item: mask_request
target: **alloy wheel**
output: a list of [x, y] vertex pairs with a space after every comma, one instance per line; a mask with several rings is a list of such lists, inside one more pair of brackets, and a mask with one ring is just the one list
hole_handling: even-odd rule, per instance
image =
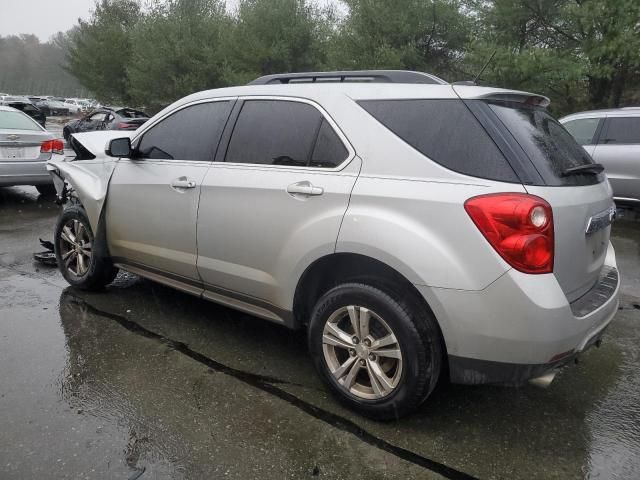
[[70, 219], [63, 227], [61, 234], [61, 240], [60, 244], [62, 261], [66, 270], [76, 277], [81, 277], [86, 274], [90, 266], [92, 255], [92, 243], [90, 234], [86, 226], [80, 220], [74, 219]]
[[352, 394], [362, 399], [374, 400], [386, 397], [394, 391], [400, 382], [403, 366], [403, 357], [400, 345], [394, 333], [387, 323], [376, 313], [362, 306], [350, 305], [336, 310], [325, 323], [322, 340], [324, 357], [331, 373], [340, 386]]

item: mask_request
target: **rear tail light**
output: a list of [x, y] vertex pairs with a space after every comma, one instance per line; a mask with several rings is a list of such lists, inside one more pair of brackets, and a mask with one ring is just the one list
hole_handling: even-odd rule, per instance
[[549, 273], [553, 272], [554, 248], [554, 238], [552, 209], [546, 201], [536, 196], [520, 193], [500, 193], [473, 197], [465, 202], [465, 209], [475, 224], [491, 245], [509, 265], [524, 273], [537, 274]]
[[49, 140], [45, 141], [41, 144], [41, 153], [53, 153], [57, 154], [64, 155], [64, 144], [62, 140], [57, 139], [53, 140]]

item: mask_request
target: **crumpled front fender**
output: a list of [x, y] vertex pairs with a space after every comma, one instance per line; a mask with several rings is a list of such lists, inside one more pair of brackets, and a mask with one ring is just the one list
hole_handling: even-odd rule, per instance
[[118, 159], [99, 159], [73, 162], [62, 159], [55, 159], [47, 162], [47, 168], [53, 177], [58, 195], [62, 195], [64, 184], [63, 180], [69, 183], [86, 211], [89, 221], [94, 232], [98, 232], [98, 224], [108, 191], [108, 186]]
[[109, 141], [115, 138], [132, 137], [135, 132], [109, 131], [86, 132], [72, 135], [74, 140], [71, 144], [78, 155], [77, 159], [66, 158], [61, 155], [55, 155], [47, 164], [47, 169], [53, 178], [59, 198], [63, 199], [66, 181], [74, 191], [86, 212], [94, 232], [98, 232], [98, 224], [107, 196], [109, 183], [118, 159], [107, 156], [105, 152]]

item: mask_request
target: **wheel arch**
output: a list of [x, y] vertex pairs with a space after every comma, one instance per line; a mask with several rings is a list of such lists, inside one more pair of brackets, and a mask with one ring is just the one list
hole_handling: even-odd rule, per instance
[[382, 261], [362, 254], [340, 252], [327, 255], [317, 259], [306, 268], [298, 281], [294, 295], [293, 308], [293, 322], [296, 327], [306, 327], [309, 322], [311, 311], [319, 298], [326, 292], [339, 284], [350, 282], [361, 282], [390, 292], [400, 299], [406, 299], [413, 303], [417, 308], [423, 308], [433, 316], [438, 326], [446, 360], [447, 342], [442, 330], [446, 330], [427, 301], [417, 288], [402, 274]]

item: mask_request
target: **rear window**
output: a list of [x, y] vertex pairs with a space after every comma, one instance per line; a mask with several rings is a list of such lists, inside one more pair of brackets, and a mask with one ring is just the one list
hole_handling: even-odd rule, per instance
[[34, 122], [31, 118], [20, 112], [0, 111], [0, 130], [3, 129], [27, 130], [38, 131], [42, 130], [37, 123]]
[[640, 144], [640, 117], [610, 117], [607, 122], [608, 124], [607, 130], [602, 143], [611, 144]]
[[576, 175], [564, 176], [563, 172], [570, 168], [594, 163], [589, 155], [576, 141], [566, 129], [543, 109], [524, 105], [520, 103], [489, 103], [490, 108], [499, 118], [525, 152], [543, 179], [546, 185], [584, 185], [598, 183], [603, 176], [585, 173]]
[[518, 178], [502, 153], [478, 121], [461, 100], [441, 99], [417, 99], [403, 100], [368, 100], [358, 102], [365, 110], [396, 135], [428, 158], [451, 170], [475, 177], [507, 182], [519, 182]]

